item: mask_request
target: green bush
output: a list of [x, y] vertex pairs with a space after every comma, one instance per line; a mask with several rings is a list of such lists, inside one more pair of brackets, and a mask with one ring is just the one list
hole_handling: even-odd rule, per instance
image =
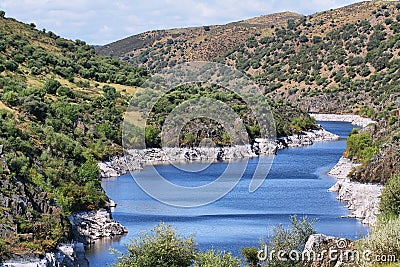
[[380, 222], [375, 226], [373, 230], [366, 238], [359, 241], [357, 245], [360, 251], [360, 255], [367, 250], [371, 251], [371, 255], [369, 257], [370, 261], [364, 262], [362, 266], [378, 266], [376, 265], [383, 262], [375, 261], [373, 259], [379, 259], [384, 256], [388, 259], [394, 256], [398, 263], [400, 256], [400, 216], [395, 219]]
[[45, 91], [49, 94], [55, 94], [57, 90], [61, 85], [60, 82], [54, 79], [49, 79], [45, 81], [44, 87]]
[[[309, 220], [306, 216], [298, 220], [296, 215], [291, 217], [291, 226], [286, 229], [281, 225], [274, 228], [272, 237], [265, 247], [269, 250], [264, 252], [267, 256], [267, 265], [272, 266], [283, 267], [304, 266], [304, 263], [300, 261], [294, 261], [289, 259], [289, 252], [293, 250], [300, 252], [304, 250], [305, 245], [310, 235], [315, 234], [316, 232], [313, 226], [316, 221], [313, 219]], [[278, 251], [283, 251], [285, 255], [280, 255], [284, 258], [287, 258], [287, 261], [279, 260], [277, 255]], [[273, 255], [272, 251], [276, 251]], [[273, 257], [268, 257], [272, 254]]]
[[[128, 246], [128, 250], [127, 254], [122, 254], [117, 259], [117, 263], [113, 266], [122, 267], [134, 266], [137, 267], [182, 267], [191, 266], [192, 261], [195, 257], [195, 244], [192, 237], [184, 237], [177, 233], [175, 228], [161, 223], [149, 231], [141, 233], [137, 239], [133, 239]], [[208, 266], [206, 265], [198, 265], [201, 266]]]
[[215, 266], [222, 267], [238, 267], [242, 266], [242, 261], [238, 258], [231, 255], [233, 254], [224, 252], [212, 250], [209, 250], [204, 252], [198, 253], [196, 255], [193, 267], [217, 267]]
[[358, 161], [363, 163], [367, 163], [378, 151], [378, 147], [374, 144], [372, 138], [368, 132], [362, 132], [360, 133], [356, 130], [352, 132], [347, 140], [347, 147], [344, 153], [344, 156]]
[[392, 216], [400, 216], [400, 175], [396, 175], [391, 178], [386, 184], [381, 196], [380, 207], [381, 212], [383, 215]]
[[251, 266], [256, 267], [257, 267], [260, 260], [259, 261], [258, 254], [258, 250], [255, 248], [249, 247], [251, 248], [242, 248], [241, 253], [244, 258], [245, 258], [247, 263], [251, 264]]

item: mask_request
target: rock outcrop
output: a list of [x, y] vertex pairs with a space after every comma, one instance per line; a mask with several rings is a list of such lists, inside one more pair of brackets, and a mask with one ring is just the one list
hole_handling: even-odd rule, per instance
[[343, 238], [328, 236], [321, 234], [314, 234], [309, 237], [305, 245], [304, 251], [302, 252], [303, 260], [305, 266], [316, 267], [329, 267], [333, 266], [337, 267], [346, 266], [353, 266], [357, 263], [359, 259], [356, 255], [356, 248], [354, 242], [350, 240]]
[[92, 211], [77, 213], [72, 214], [69, 219], [72, 225], [72, 230], [74, 235], [74, 239], [85, 244], [92, 244], [97, 240], [103, 238], [112, 237], [118, 235], [122, 235], [127, 233], [127, 229], [119, 223], [113, 220], [111, 213], [109, 210], [102, 209], [97, 211]]
[[368, 184], [351, 181], [347, 176], [349, 175], [353, 168], [359, 165], [354, 163], [349, 159], [342, 157], [333, 169], [328, 173], [338, 179], [335, 185], [331, 187], [328, 191], [338, 193], [337, 199], [346, 203], [347, 203], [347, 207], [351, 212], [349, 216], [350, 217], [356, 218], [361, 220], [363, 224], [371, 225], [375, 225], [379, 211], [379, 206], [381, 193], [384, 187], [378, 184]]

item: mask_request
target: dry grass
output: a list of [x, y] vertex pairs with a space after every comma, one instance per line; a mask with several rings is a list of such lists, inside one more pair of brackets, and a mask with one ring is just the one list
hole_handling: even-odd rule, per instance
[[7, 106], [1, 101], [0, 102], [0, 109], [4, 109], [12, 112], [15, 113], [15, 111]]
[[132, 124], [137, 126], [144, 127], [146, 123], [146, 122], [142, 117], [140, 112], [138, 111], [129, 111], [131, 112], [126, 112], [125, 115], [124, 120]]

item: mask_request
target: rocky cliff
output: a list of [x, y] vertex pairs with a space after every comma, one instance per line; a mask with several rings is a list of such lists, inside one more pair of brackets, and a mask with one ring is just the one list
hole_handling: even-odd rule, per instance
[[10, 175], [6, 161], [1, 153], [2, 149], [0, 147], [0, 177], [0, 207], [2, 210], [1, 214], [0, 235], [1, 243], [0, 260], [14, 257], [27, 258], [41, 256], [41, 250], [36, 248], [44, 248], [50, 250], [55, 248], [59, 242], [66, 240], [71, 236], [69, 220], [63, 216], [62, 209], [40, 188], [27, 181], [17, 179]]

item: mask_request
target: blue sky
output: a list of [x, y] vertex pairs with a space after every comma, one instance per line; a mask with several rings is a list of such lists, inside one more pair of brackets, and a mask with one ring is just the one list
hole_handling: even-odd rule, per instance
[[38, 28], [50, 30], [65, 38], [84, 40], [91, 44], [106, 44], [128, 36], [155, 29], [167, 29], [181, 27], [221, 24], [267, 14], [284, 11], [291, 11], [306, 15], [358, 2], [357, 0], [311, 0], [307, 1], [297, 0], [201, 0], [135, 0], [131, 1], [125, 0], [66, 0], [59, 1], [51, 0], [0, 0], [0, 9], [5, 11], [7, 16], [27, 23], [34, 22]]

